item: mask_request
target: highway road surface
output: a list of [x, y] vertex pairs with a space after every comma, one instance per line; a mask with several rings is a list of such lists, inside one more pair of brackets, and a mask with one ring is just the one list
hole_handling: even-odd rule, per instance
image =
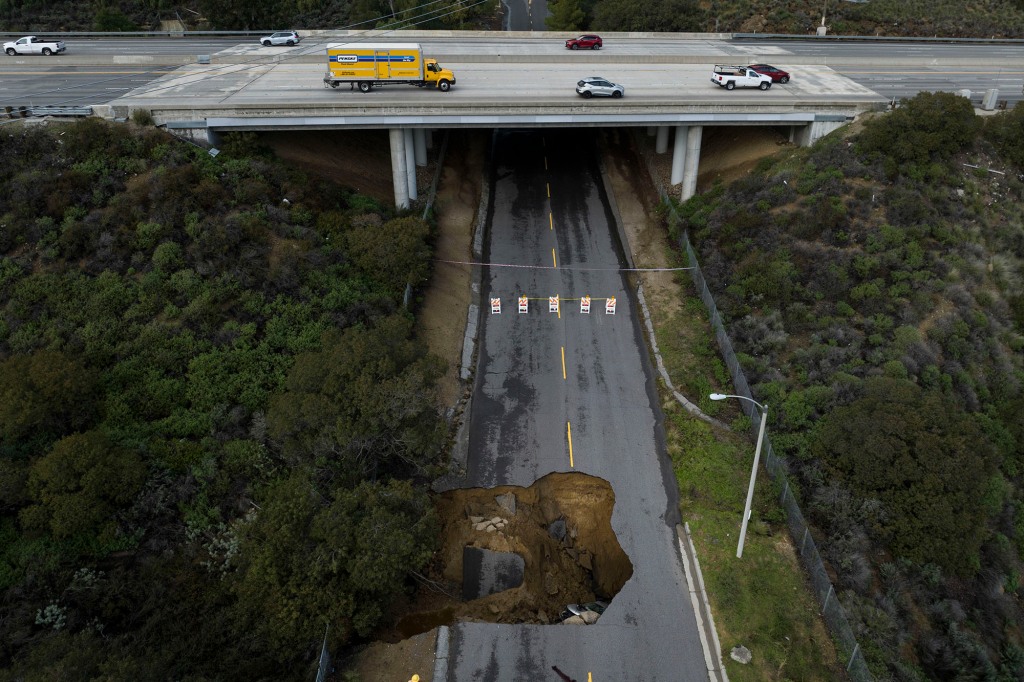
[[[580, 131], [502, 131], [496, 134], [488, 245], [482, 295], [503, 299], [503, 314], [483, 316], [470, 429], [468, 477], [470, 486], [529, 485], [550, 471], [580, 471], [609, 481], [616, 497], [611, 524], [635, 571], [598, 622], [593, 626], [459, 624], [453, 627], [449, 680], [486, 682], [559, 680], [551, 668], [556, 665], [573, 679], [611, 682], [706, 681], [708, 677], [674, 530], [678, 515], [675, 481], [667, 464], [658, 400], [633, 296], [622, 270], [626, 265], [601, 179], [591, 133]], [[529, 297], [530, 313], [519, 314], [514, 303], [521, 294]], [[591, 313], [580, 313], [580, 297], [591, 296]], [[615, 315], [606, 314], [607, 298], [615, 297]], [[559, 297], [559, 312], [549, 312], [552, 296]]]
[[[958, 91], [969, 88], [977, 99], [988, 89], [998, 89], [1000, 98], [1012, 105], [1021, 100], [1024, 87], [1024, 47], [1021, 43], [965, 44], [799, 40], [733, 40], [717, 37], [683, 38], [658, 36], [626, 37], [606, 35], [602, 51], [572, 52], [564, 49], [564, 34], [525, 33], [521, 35], [470, 33], [456, 36], [411, 32], [373, 39], [419, 41], [427, 52], [451, 63], [473, 64], [482, 59], [501, 59], [504, 69], [515, 69], [516, 60], [547, 62], [551, 77], [560, 76], [573, 83], [597, 62], [629, 64], [632, 69], [645, 64], [752, 63], [764, 60], [793, 72], [793, 88], [824, 67], [888, 99], [909, 97], [922, 90]], [[253, 39], [226, 38], [68, 39], [68, 53], [50, 58], [0, 55], [0, 105], [18, 106], [63, 104], [84, 105], [105, 104], [153, 80], [163, 78], [183, 64], [195, 64], [199, 55], [210, 55], [218, 63], [205, 71], [216, 75], [226, 61], [249, 64], [255, 68], [283, 63], [322, 64], [325, 44], [358, 40], [362, 36], [313, 33], [295, 48], [263, 48]], [[631, 93], [634, 83], [623, 82]]]

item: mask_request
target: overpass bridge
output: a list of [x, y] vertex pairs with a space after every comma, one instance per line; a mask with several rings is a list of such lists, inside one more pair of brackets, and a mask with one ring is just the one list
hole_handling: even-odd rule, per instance
[[[462, 38], [455, 32], [401, 31], [382, 37], [360, 33], [359, 39], [422, 43], [424, 52], [455, 72], [457, 83], [448, 93], [410, 86], [387, 86], [365, 94], [355, 90], [326, 88], [322, 80], [326, 67], [325, 44], [356, 40], [343, 32], [310, 36], [295, 48], [266, 48], [255, 44], [234, 46], [176, 67], [174, 71], [101, 107], [108, 117], [127, 117], [136, 109], [148, 110], [157, 123], [202, 145], [217, 146], [220, 134], [233, 131], [388, 129], [395, 199], [400, 208], [416, 199], [415, 166], [425, 164], [430, 131], [464, 127], [489, 128], [644, 127], [655, 133], [658, 153], [672, 152], [671, 184], [679, 186], [683, 201], [695, 193], [703, 127], [712, 126], [761, 126], [788, 127], [793, 142], [808, 145], [866, 111], [884, 109], [888, 99], [819, 63], [794, 64], [782, 54], [739, 54], [732, 42], [716, 36], [607, 35], [602, 51], [566, 51], [562, 39], [549, 34], [475, 34]], [[771, 60], [794, 72], [791, 82], [762, 91], [756, 89], [727, 91], [709, 82], [714, 63], [749, 63]], [[575, 81], [589, 75], [600, 75], [625, 86], [625, 98], [584, 100], [575, 93]]]

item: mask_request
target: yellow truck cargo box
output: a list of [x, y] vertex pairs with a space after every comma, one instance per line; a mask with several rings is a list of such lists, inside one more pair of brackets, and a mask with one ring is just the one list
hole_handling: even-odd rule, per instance
[[408, 84], [420, 87], [430, 87], [446, 93], [456, 81], [454, 73], [438, 64], [436, 59], [424, 58], [419, 43], [349, 43], [345, 44], [331, 44], [327, 46], [328, 70], [324, 78], [325, 85], [334, 88], [344, 83], [350, 84], [350, 89], [357, 85], [361, 92], [369, 92], [374, 88], [389, 84]]
[[350, 44], [328, 45], [327, 50], [330, 75], [335, 78], [350, 80], [366, 79], [377, 80], [423, 80], [423, 61], [420, 44], [411, 43], [373, 44], [367, 42]]

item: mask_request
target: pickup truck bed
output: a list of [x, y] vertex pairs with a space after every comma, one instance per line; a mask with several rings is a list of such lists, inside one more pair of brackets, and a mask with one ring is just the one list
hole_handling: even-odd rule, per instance
[[762, 90], [770, 89], [772, 82], [771, 77], [759, 73], [751, 68], [740, 66], [715, 65], [710, 81], [728, 90], [732, 90], [736, 87], [757, 87]]

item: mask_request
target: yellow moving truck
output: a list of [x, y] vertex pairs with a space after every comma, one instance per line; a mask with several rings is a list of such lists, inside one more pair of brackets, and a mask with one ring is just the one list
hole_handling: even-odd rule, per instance
[[389, 44], [353, 43], [349, 44], [333, 44], [327, 46], [328, 71], [324, 78], [325, 84], [335, 89], [343, 83], [349, 83], [351, 88], [357, 84], [361, 92], [369, 92], [372, 87], [380, 87], [386, 84], [411, 84], [421, 87], [432, 86], [446, 93], [456, 81], [453, 72], [440, 66], [435, 59], [423, 58], [420, 45], [416, 43], [393, 43]]

